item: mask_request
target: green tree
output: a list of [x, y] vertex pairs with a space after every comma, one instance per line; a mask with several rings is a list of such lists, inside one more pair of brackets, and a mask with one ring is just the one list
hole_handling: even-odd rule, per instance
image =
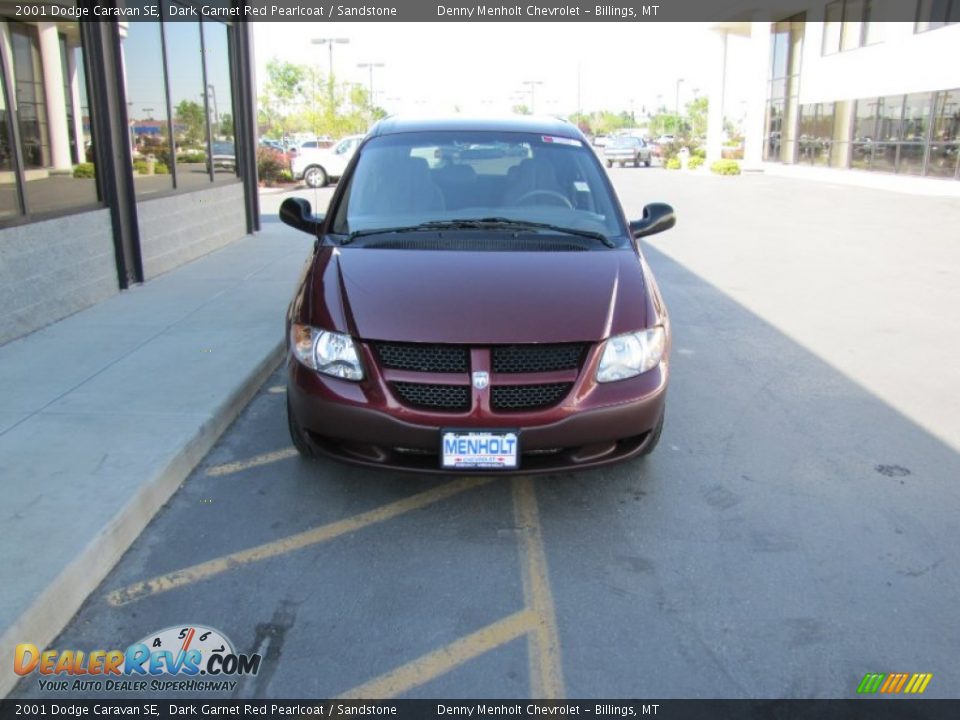
[[258, 118], [265, 127], [268, 133], [282, 136], [296, 131], [296, 116], [302, 112], [302, 106], [307, 90], [308, 70], [306, 66], [285, 62], [272, 58], [266, 65], [267, 77], [263, 92], [259, 100]]
[[705, 96], [698, 97], [686, 104], [686, 117], [684, 118], [691, 134], [696, 137], [702, 137], [706, 135], [707, 129], [708, 107], [708, 98]]
[[202, 144], [205, 140], [206, 117], [204, 108], [200, 103], [190, 100], [183, 100], [175, 107], [175, 122], [183, 127], [182, 134], [185, 144], [197, 146]]

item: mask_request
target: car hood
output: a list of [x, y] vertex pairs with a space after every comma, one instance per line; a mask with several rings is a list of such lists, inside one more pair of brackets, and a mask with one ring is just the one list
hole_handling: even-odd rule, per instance
[[311, 277], [307, 283], [298, 314], [305, 322], [346, 332], [366, 340], [484, 344], [597, 341], [612, 335], [646, 327], [648, 316], [652, 311], [639, 259], [631, 249], [578, 252], [487, 252], [348, 248], [323, 249], [318, 253]]

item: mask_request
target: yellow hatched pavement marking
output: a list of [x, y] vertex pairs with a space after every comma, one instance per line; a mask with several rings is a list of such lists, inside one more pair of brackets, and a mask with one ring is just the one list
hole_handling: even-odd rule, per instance
[[206, 472], [206, 476], [221, 476], [236, 473], [251, 468], [265, 465], [282, 460], [298, 456], [296, 451], [292, 446], [284, 449], [263, 454], [245, 460], [233, 462], [211, 467]]
[[165, 592], [210, 578], [240, 566], [271, 558], [308, 547], [433, 504], [458, 494], [492, 482], [492, 478], [479, 477], [458, 480], [348, 518], [179, 570], [115, 590], [107, 595], [107, 602], [113, 606], [121, 606], [149, 596]]
[[452, 670], [466, 662], [534, 630], [539, 620], [528, 608], [518, 612], [399, 667], [353, 689], [342, 695], [342, 699], [391, 698], [432, 680]]
[[534, 485], [529, 476], [513, 479], [512, 487], [514, 506], [515, 522], [520, 530], [520, 554], [525, 602], [528, 609], [535, 614], [537, 621], [535, 628], [528, 636], [528, 649], [532, 697], [546, 699], [562, 699], [565, 695], [559, 639]]

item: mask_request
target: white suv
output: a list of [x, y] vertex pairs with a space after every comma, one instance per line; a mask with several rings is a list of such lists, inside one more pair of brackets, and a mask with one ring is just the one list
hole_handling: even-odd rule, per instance
[[307, 185], [312, 188], [318, 188], [327, 185], [330, 180], [340, 178], [364, 135], [352, 135], [344, 138], [331, 147], [321, 149], [314, 147], [301, 147], [292, 161], [291, 168], [295, 180], [304, 180]]

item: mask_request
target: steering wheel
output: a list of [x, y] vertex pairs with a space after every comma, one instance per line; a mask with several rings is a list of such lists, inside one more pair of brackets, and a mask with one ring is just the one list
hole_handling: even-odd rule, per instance
[[545, 189], [534, 189], [523, 194], [513, 203], [516, 205], [522, 205], [526, 199], [540, 195], [549, 197], [560, 200], [563, 205], [570, 209], [574, 209], [571, 202], [566, 196], [559, 192]]

